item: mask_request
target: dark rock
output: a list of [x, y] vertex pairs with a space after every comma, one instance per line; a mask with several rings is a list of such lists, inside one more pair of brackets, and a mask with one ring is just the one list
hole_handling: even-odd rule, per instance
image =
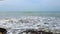
[[26, 34], [30, 33], [28, 34], [53, 34], [53, 32], [51, 32], [39, 31], [32, 29], [26, 29], [28, 30], [21, 32], [24, 33], [25, 32]]
[[7, 30], [3, 28], [0, 28], [0, 32], [3, 34], [6, 34], [7, 32]]

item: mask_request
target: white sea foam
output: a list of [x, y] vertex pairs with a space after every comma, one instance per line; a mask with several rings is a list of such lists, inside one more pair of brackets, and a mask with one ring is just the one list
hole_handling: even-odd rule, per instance
[[[11, 34], [17, 34], [27, 29], [41, 29], [46, 28], [44, 30], [48, 29], [52, 31], [53, 32], [55, 32], [59, 33], [60, 31], [60, 18], [54, 17], [47, 17], [35, 16], [22, 16], [18, 18], [6, 18], [0, 19], [0, 27], [2, 28], [6, 28], [8, 32], [6, 33]], [[56, 30], [57, 31], [55, 31], [55, 30]]]

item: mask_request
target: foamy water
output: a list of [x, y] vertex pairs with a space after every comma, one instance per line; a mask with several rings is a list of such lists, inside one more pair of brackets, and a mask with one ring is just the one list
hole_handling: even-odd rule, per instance
[[55, 33], [60, 33], [60, 18], [54, 17], [48, 17], [36, 16], [21, 16], [18, 18], [13, 17], [15, 18], [9, 17], [7, 17], [0, 19], [0, 27], [3, 28], [7, 29], [8, 33], [7, 31], [7, 34], [17, 34], [24, 31], [24, 30], [29, 29], [35, 29], [40, 30], [38, 29], [45, 30], [49, 30]]

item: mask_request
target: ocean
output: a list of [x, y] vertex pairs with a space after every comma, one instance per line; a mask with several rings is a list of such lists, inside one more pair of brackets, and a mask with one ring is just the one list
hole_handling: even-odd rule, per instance
[[60, 33], [60, 12], [0, 12], [0, 28], [5, 28], [7, 30], [7, 34], [24, 34], [20, 32], [22, 32], [27, 30], [28, 29], [36, 29], [37, 30], [42, 29], [42, 30], [50, 32], [50, 31], [54, 33]]
[[11, 12], [13, 11], [9, 12], [0, 12], [0, 16], [47, 16], [56, 17], [60, 17], [60, 12], [56, 11], [58, 12], [54, 11], [56, 12], [52, 11], [54, 12], [50, 11], [52, 12], [44, 11], [46, 12], [40, 11], [42, 12], [37, 11], [33, 12], [35, 11], [21, 11], [23, 12], [19, 11], [21, 12], [17, 11], [13, 12], [15, 11]]

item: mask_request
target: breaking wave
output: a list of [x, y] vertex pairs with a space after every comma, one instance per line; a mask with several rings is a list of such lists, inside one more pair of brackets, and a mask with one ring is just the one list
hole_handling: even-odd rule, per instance
[[11, 34], [17, 34], [27, 29], [36, 29], [49, 30], [53, 32], [58, 32], [59, 34], [60, 30], [60, 18], [54, 17], [45, 17], [41, 16], [43, 17], [39, 16], [21, 16], [18, 18], [17, 18], [13, 17], [15, 18], [7, 17], [0, 19], [0, 28], [6, 28], [8, 32], [6, 33]]

